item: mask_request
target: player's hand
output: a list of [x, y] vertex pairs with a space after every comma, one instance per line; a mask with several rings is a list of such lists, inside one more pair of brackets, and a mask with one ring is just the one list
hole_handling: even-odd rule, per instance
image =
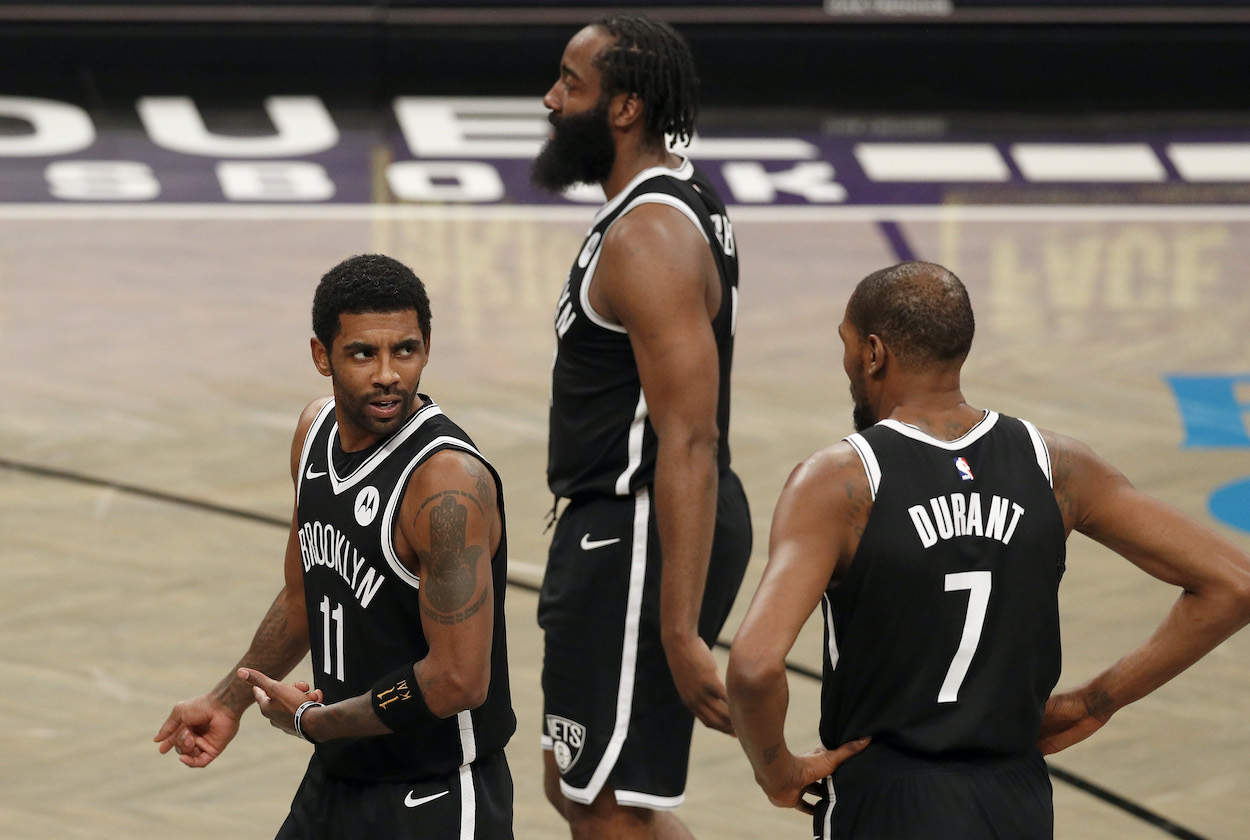
[[1110, 714], [1099, 716], [1092, 710], [1089, 698], [1083, 690], [1074, 690], [1050, 696], [1046, 704], [1040, 734], [1037, 744], [1043, 755], [1056, 753], [1087, 738], [1104, 725]]
[[848, 742], [833, 750], [818, 746], [801, 755], [790, 754], [788, 759], [779, 759], [779, 766], [772, 768], [768, 779], [757, 774], [757, 781], [773, 805], [784, 808], [793, 808], [811, 816], [814, 810], [814, 804], [804, 799], [805, 793], [822, 799], [825, 794], [820, 783], [829, 776], [843, 763], [866, 748], [871, 739], [864, 738]]
[[321, 702], [323, 695], [321, 689], [311, 690], [308, 682], [297, 681], [293, 684], [285, 684], [270, 678], [257, 670], [240, 668], [237, 673], [239, 678], [250, 684], [262, 714], [268, 719], [273, 726], [293, 735], [297, 735], [294, 726], [294, 713], [304, 703], [311, 700]]
[[172, 750], [178, 754], [182, 763], [189, 767], [198, 768], [205, 767], [219, 755], [238, 732], [240, 718], [207, 694], [177, 703], [154, 738], [159, 745], [159, 753], [164, 754]]
[[684, 704], [702, 723], [711, 728], [732, 735], [734, 731], [728, 708], [726, 688], [717, 670], [717, 665], [708, 645], [698, 635], [692, 635], [679, 641], [665, 641], [665, 649], [669, 666], [679, 693]]

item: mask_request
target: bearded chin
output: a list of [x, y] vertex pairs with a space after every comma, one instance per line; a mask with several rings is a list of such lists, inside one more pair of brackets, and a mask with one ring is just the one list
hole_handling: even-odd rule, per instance
[[606, 106], [575, 116], [564, 117], [557, 122], [551, 139], [543, 146], [533, 165], [531, 179], [535, 185], [552, 192], [561, 192], [578, 183], [595, 184], [604, 182], [610, 174], [615, 161], [615, 145], [607, 119]]
[[861, 432], [875, 425], [877, 420], [870, 406], [857, 402], [853, 405], [853, 424], [856, 431]]

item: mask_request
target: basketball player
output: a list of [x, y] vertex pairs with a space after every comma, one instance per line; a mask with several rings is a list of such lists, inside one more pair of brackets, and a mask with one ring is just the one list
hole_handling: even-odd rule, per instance
[[[1120, 709], [1174, 677], [1250, 620], [1250, 557], [1219, 535], [1133, 488], [1123, 475], [1080, 443], [1014, 418], [969, 406], [961, 394], [960, 371], [972, 343], [974, 319], [966, 291], [955, 275], [932, 263], [906, 263], [876, 272], [857, 285], [839, 329], [854, 405], [855, 434], [805, 460], [792, 474], [775, 509], [768, 567], [733, 645], [727, 679], [733, 720], [758, 782], [774, 804], [814, 812], [816, 838], [976, 840], [1007, 837], [1029, 840], [1053, 837], [1051, 789], [1043, 757], [1087, 738]], [[1065, 538], [1076, 529], [1113, 549], [1148, 573], [1183, 589], [1179, 599], [1150, 639], [1082, 687], [1048, 697], [1061, 672], [1057, 591], [1065, 566]], [[823, 605], [826, 637], [820, 742], [844, 747], [794, 756], [785, 744], [786, 687], [784, 659], [816, 603]], [[808, 788], [819, 796], [813, 806], [801, 798]]]
[[543, 670], [546, 796], [569, 823], [573, 838], [690, 837], [672, 811], [683, 799], [694, 716], [717, 730], [732, 731], [722, 682], [710, 649], [728, 614], [750, 556], [751, 530], [746, 497], [730, 466], [728, 436], [730, 379], [739, 266], [732, 231], [723, 203], [703, 174], [687, 159], [669, 150], [665, 135], [688, 142], [694, 127], [697, 81], [689, 48], [671, 27], [643, 17], [620, 16], [600, 19], [575, 34], [563, 53], [558, 80], [544, 97], [553, 129], [533, 168], [535, 183], [557, 192], [577, 183], [601, 184], [608, 201], [596, 215], [557, 304], [548, 470], [552, 494], [568, 500], [553, 537], [538, 608], [546, 645]]
[[[512, 783], [503, 749], [516, 725], [510, 701], [503, 616], [507, 552], [500, 478], [462, 430], [418, 386], [430, 349], [430, 308], [424, 285], [406, 266], [380, 254], [351, 257], [324, 275], [314, 297], [312, 353], [317, 370], [332, 380], [333, 396], [310, 403], [300, 418], [290, 456], [297, 501], [285, 557], [285, 583], [240, 662], [210, 693], [177, 704], [156, 737], [162, 753], [175, 749], [190, 768], [213, 762], [238, 731], [240, 715], [255, 700], [273, 725], [316, 744], [309, 766], [279, 838], [417, 837], [492, 840], [512, 837]], [[310, 652], [318, 689], [279, 683]]]

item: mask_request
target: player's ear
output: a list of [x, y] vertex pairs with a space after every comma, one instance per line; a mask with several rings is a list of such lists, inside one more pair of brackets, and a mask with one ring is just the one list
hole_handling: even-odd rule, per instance
[[867, 367], [867, 372], [874, 375], [880, 374], [884, 369], [886, 361], [886, 347], [878, 334], [870, 334], [865, 343], [865, 360]]
[[609, 108], [609, 118], [613, 127], [622, 130], [626, 130], [641, 119], [644, 107], [641, 99], [635, 93], [618, 93], [612, 98]]
[[314, 364], [319, 372], [324, 376], [331, 376], [332, 372], [330, 362], [329, 351], [315, 335], [310, 341], [310, 348]]

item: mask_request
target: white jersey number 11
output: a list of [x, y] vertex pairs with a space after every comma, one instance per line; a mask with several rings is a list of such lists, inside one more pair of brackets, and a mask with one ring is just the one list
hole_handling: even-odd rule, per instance
[[328, 596], [322, 599], [320, 609], [323, 619], [323, 672], [341, 682], [345, 679], [343, 613], [343, 605], [337, 603], [332, 610]]

